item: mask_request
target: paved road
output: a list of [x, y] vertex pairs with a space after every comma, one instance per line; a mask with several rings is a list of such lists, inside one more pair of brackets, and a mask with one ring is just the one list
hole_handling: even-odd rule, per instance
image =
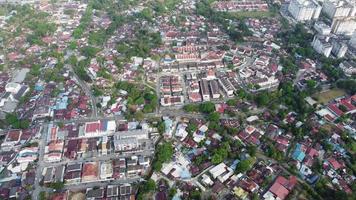
[[108, 185], [118, 185], [123, 184], [136, 182], [142, 180], [142, 178], [140, 177], [131, 177], [133, 178], [118, 179], [112, 180], [108, 180], [97, 182], [79, 183], [67, 184], [64, 188], [64, 189], [77, 190], [82, 190], [87, 188], [100, 187], [104, 187]]
[[32, 193], [32, 199], [37, 199], [41, 190], [40, 181], [42, 177], [42, 173], [44, 165], [44, 161], [43, 160], [45, 151], [47, 132], [48, 127], [47, 125], [43, 125], [41, 136], [38, 143], [39, 143], [39, 159], [37, 165], [35, 177], [34, 189]]
[[[67, 123], [83, 123], [92, 121], [103, 120], [103, 119], [108, 120], [117, 120], [117, 121], [121, 120], [125, 120], [126, 119], [122, 116], [109, 116], [107, 117], [97, 116], [95, 117], [83, 117], [74, 119], [66, 120], [54, 120], [54, 124], [55, 123], [61, 122], [66, 124]], [[50, 123], [52, 122], [47, 122]]]

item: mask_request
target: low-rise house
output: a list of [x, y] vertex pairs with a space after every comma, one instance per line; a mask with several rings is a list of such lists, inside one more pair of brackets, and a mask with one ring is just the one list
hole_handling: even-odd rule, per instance
[[294, 176], [289, 177], [289, 179], [287, 179], [282, 176], [278, 176], [274, 183], [270, 188], [263, 196], [264, 199], [273, 200], [284, 200], [293, 189], [297, 183], [297, 178]]
[[303, 146], [302, 145], [298, 143], [298, 145], [297, 143], [295, 149], [292, 154], [292, 158], [297, 161], [301, 162], [303, 161], [305, 157], [305, 153], [303, 149]]
[[111, 134], [115, 132], [116, 128], [116, 124], [115, 121], [100, 120], [93, 122], [89, 122], [85, 123], [84, 128], [84, 137], [97, 137], [101, 135]]
[[1, 148], [4, 149], [9, 149], [13, 148], [18, 144], [19, 144], [22, 133], [22, 130], [11, 130], [7, 132], [4, 142], [1, 144]]
[[113, 167], [111, 162], [109, 161], [105, 162], [102, 162], [100, 166], [100, 179], [107, 179], [112, 178], [113, 174]]
[[98, 189], [92, 188], [88, 188], [86, 192], [86, 199], [89, 200], [103, 199], [104, 198], [105, 190], [105, 189], [101, 187], [102, 188], [96, 188]]
[[83, 164], [82, 177], [82, 182], [87, 182], [96, 181], [98, 178], [99, 173], [98, 172], [98, 163], [96, 162], [88, 162]]
[[214, 179], [215, 179], [224, 174], [225, 173], [229, 172], [227, 171], [233, 171], [230, 168], [223, 163], [219, 163], [221, 164], [217, 165], [211, 169], [210, 168], [209, 172]]
[[105, 195], [109, 198], [112, 198], [120, 196], [119, 195], [119, 186], [113, 185], [108, 185], [106, 191], [107, 191], [107, 195]]

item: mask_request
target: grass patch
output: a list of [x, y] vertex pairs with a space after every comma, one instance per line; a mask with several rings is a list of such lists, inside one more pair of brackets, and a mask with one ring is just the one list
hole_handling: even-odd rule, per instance
[[330, 101], [338, 97], [342, 96], [346, 94], [344, 90], [338, 89], [333, 89], [324, 92], [318, 93], [312, 96], [318, 101], [318, 102], [322, 104], [326, 104]]
[[274, 17], [275, 15], [275, 13], [268, 11], [239, 11], [237, 12], [231, 12], [231, 14], [237, 18], [241, 19], [248, 18], [263, 18]]
[[4, 5], [0, 5], [0, 16], [3, 16], [8, 14], [8, 10], [7, 6]]

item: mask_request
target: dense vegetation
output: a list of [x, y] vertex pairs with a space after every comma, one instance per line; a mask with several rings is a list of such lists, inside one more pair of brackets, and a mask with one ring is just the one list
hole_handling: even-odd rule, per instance
[[237, 18], [237, 17], [230, 13], [224, 12], [217, 12], [212, 9], [210, 5], [212, 1], [210, 0], [204, 0], [199, 2], [196, 6], [197, 10], [196, 11], [198, 15], [202, 15], [208, 19], [212, 22], [220, 25], [223, 30], [229, 35], [232, 40], [237, 42], [241, 42], [245, 39], [242, 38], [246, 36], [251, 36], [252, 34], [251, 32], [243, 21], [243, 20]]
[[130, 58], [134, 56], [145, 57], [143, 58], [148, 57], [151, 49], [156, 48], [162, 44], [160, 33], [158, 32], [153, 33], [143, 29], [138, 29], [140, 30], [137, 30], [135, 35], [135, 39], [126, 41], [127, 42], [120, 42], [116, 47], [117, 51], [125, 55], [126, 58]]
[[173, 147], [171, 142], [163, 142], [163, 143], [157, 146], [156, 152], [155, 159], [152, 165], [153, 169], [156, 171], [160, 171], [162, 167], [162, 164], [172, 159], [172, 158], [174, 151]]
[[144, 105], [142, 110], [144, 113], [148, 113], [153, 112], [156, 107], [156, 106], [158, 99], [156, 93], [148, 89], [144, 89], [139, 85], [132, 83], [130, 83], [125, 81], [121, 81], [117, 83], [116, 83], [115, 87], [119, 90], [123, 90], [127, 92], [128, 93], [127, 102], [127, 103], [129, 107], [133, 105]]
[[19, 117], [17, 115], [13, 114], [8, 114], [5, 116], [5, 120], [8, 126], [9, 124], [12, 128], [17, 129], [25, 129], [29, 127], [30, 123], [27, 119], [19, 119]]

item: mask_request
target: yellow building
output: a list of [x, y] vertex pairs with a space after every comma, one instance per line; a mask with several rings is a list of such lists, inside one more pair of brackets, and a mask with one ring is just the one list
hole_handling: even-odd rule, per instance
[[247, 199], [248, 193], [249, 192], [247, 192], [240, 187], [234, 187], [234, 190], [233, 188], [235, 196], [239, 198], [240, 199], [244, 200]]

